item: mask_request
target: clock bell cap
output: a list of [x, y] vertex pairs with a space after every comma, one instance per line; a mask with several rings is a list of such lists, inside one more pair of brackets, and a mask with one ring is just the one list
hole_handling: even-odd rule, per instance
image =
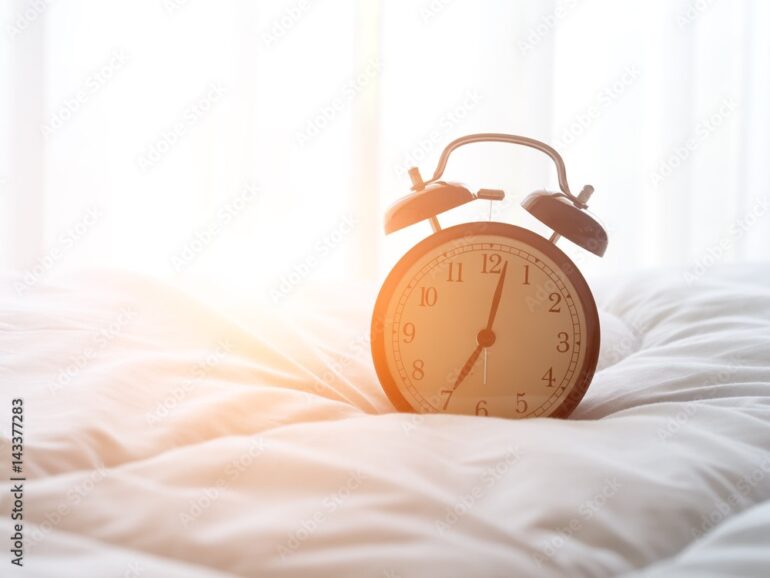
[[422, 190], [418, 190], [400, 199], [389, 208], [385, 216], [385, 232], [388, 234], [424, 220], [430, 219], [438, 214], [462, 205], [474, 200], [475, 196], [466, 188], [457, 183], [449, 183], [442, 180], [427, 184]]
[[546, 191], [537, 191], [527, 196], [522, 203], [522, 207], [555, 232], [573, 242], [584, 249], [600, 257], [604, 255], [608, 244], [608, 237], [605, 229], [594, 217], [583, 208], [578, 207], [562, 193], [554, 193]]

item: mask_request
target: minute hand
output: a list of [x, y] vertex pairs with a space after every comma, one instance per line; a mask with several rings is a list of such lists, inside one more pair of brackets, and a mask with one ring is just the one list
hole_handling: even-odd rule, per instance
[[492, 305], [488, 321], [487, 327], [479, 333], [477, 338], [478, 344], [462, 368], [453, 386], [454, 391], [464, 380], [467, 377], [482, 351], [494, 341], [494, 335], [492, 332], [492, 326], [500, 303], [507, 267], [507, 261], [503, 267], [493, 299]]
[[486, 329], [487, 331], [491, 331], [498, 310], [501, 297], [507, 269], [507, 260], [503, 266], [493, 299]]

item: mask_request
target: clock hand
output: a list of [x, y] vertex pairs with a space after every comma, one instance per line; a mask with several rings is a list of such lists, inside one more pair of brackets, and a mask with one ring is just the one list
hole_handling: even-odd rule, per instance
[[462, 368], [454, 385], [453, 390], [457, 388], [463, 381], [467, 377], [482, 351], [493, 344], [495, 340], [495, 336], [492, 327], [500, 303], [507, 267], [507, 261], [506, 261], [501, 272], [500, 277], [495, 292], [486, 329], [481, 330], [477, 336], [477, 346]]
[[475, 349], [462, 368], [459, 374], [453, 387], [453, 390], [457, 388], [467, 376], [470, 372], [472, 368], [479, 356], [483, 348], [483, 346], [479, 344]]
[[488, 349], [484, 347], [484, 367], [483, 380], [483, 384], [486, 385], [487, 383], [487, 375], [488, 353]]
[[491, 331], [498, 309], [502, 294], [502, 291], [505, 279], [507, 268], [507, 260], [503, 266], [493, 299], [486, 329], [486, 331]]

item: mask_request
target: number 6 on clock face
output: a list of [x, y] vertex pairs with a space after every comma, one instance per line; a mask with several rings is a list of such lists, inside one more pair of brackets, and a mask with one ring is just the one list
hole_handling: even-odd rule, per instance
[[600, 340], [597, 310], [588, 286], [575, 265], [558, 247], [534, 233], [512, 225], [486, 222], [465, 224], [443, 230], [419, 243], [401, 259], [385, 281], [376, 303], [372, 325], [372, 351], [378, 377], [391, 401], [400, 411], [437, 412], [516, 418], [545, 416], [566, 417], [581, 400], [595, 371]]

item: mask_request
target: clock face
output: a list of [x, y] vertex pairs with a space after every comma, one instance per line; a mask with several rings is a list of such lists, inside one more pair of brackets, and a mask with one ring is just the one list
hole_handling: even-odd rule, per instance
[[547, 416], [566, 417], [581, 400], [595, 371], [599, 346], [599, 324], [595, 303], [584, 279], [570, 259], [551, 242], [527, 230], [505, 223], [469, 223], [443, 230], [419, 243], [403, 257], [384, 282], [375, 308], [372, 325], [372, 352], [379, 379], [392, 402], [399, 410], [426, 413], [455, 413], [519, 418]]

